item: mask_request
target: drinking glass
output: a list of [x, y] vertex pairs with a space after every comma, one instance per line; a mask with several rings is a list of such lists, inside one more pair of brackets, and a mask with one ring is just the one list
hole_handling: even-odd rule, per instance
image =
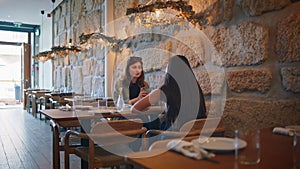
[[[236, 154], [238, 162], [241, 164], [246, 165], [250, 165], [257, 164], [261, 161], [260, 152], [260, 130], [258, 129], [254, 130], [245, 130], [247, 131], [237, 130], [236, 133], [236, 139], [241, 139], [247, 142], [247, 146], [244, 149], [236, 150]], [[240, 146], [236, 145], [235, 147], [237, 148]]]
[[293, 148], [293, 169], [300, 169], [300, 131], [294, 130]]
[[75, 96], [73, 102], [73, 110], [76, 111], [76, 106], [77, 108], [83, 105], [84, 96]]
[[105, 109], [106, 107], [106, 100], [102, 98], [98, 99], [98, 108], [101, 109]]

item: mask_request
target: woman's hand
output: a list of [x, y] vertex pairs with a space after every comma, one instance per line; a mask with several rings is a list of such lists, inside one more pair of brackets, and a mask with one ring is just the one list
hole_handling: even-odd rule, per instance
[[131, 110], [133, 113], [137, 113], [142, 111], [144, 110], [153, 104], [157, 103], [160, 99], [160, 94], [161, 90], [160, 89], [156, 89], [152, 91], [147, 95], [141, 99], [136, 102], [131, 108]]
[[144, 91], [142, 87], [141, 89], [138, 97], [138, 99], [141, 99], [147, 95], [148, 93], [145, 89]]

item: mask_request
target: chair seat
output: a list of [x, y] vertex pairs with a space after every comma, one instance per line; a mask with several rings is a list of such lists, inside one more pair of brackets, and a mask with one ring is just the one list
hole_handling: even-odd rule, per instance
[[[113, 154], [100, 147], [95, 147], [95, 153], [94, 164], [98, 166], [99, 165], [101, 165], [103, 167], [118, 166], [123, 165], [125, 164], [124, 159], [124, 157]], [[89, 148], [87, 147], [78, 147], [76, 148], [75, 149], [75, 154], [76, 154], [83, 159], [83, 160], [88, 161]]]

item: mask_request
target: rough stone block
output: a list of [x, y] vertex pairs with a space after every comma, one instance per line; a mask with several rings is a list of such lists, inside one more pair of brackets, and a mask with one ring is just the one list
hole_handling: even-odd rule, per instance
[[227, 21], [231, 20], [233, 11], [234, 0], [209, 0], [211, 1], [205, 0], [192, 0], [188, 2], [190, 3], [189, 4], [193, 6], [193, 10], [194, 10], [196, 14], [204, 18], [207, 22], [207, 24], [212, 25], [216, 25], [222, 22], [223, 21]]
[[83, 84], [82, 88], [83, 86], [83, 92], [84, 92], [83, 94], [87, 96], [91, 96], [92, 92], [92, 82], [93, 76], [84, 76], [83, 79], [82, 86]]
[[245, 21], [237, 25], [232, 26], [228, 28], [224, 27], [219, 28], [211, 37], [212, 43], [214, 44], [215, 50], [214, 56], [217, 56], [212, 58], [212, 62], [218, 65], [229, 67], [227, 66], [232, 66], [251, 65], [260, 64], [266, 60], [268, 55], [268, 45], [269, 39], [268, 28], [256, 23], [252, 22]]
[[70, 63], [70, 55], [69, 54], [63, 57], [63, 65], [68, 66]]
[[93, 96], [102, 97], [103, 97], [105, 93], [104, 86], [104, 77], [99, 76], [95, 76], [92, 81], [92, 88]]
[[222, 94], [224, 89], [223, 89], [225, 78], [225, 74], [221, 72], [214, 72], [200, 71], [196, 70], [198, 71], [194, 71], [194, 73], [200, 86], [202, 90], [204, 95], [216, 94], [218, 95]]
[[56, 66], [58, 67], [55, 67], [54, 73], [55, 87], [56, 88], [60, 88], [61, 86], [62, 72], [62, 67], [60, 66]]
[[93, 10], [95, 6], [94, 5], [94, 1], [92, 0], [88, 0], [86, 1], [85, 2], [85, 6], [84, 6], [87, 11], [92, 11]]
[[132, 1], [124, 0], [115, 0], [114, 3], [114, 14], [116, 18], [124, 17], [125, 16], [127, 7], [131, 6]]
[[224, 15], [223, 19], [226, 21], [230, 21], [232, 18], [233, 14], [234, 0], [224, 0]]
[[224, 124], [227, 130], [242, 129], [250, 129], [267, 127], [274, 126], [284, 126], [294, 124], [298, 124], [295, 122], [299, 122], [299, 116], [295, 116], [295, 112], [300, 113], [296, 111], [297, 104], [296, 106], [297, 101], [296, 99], [282, 100], [272, 99], [268, 100], [250, 99], [244, 99], [237, 98], [233, 99], [227, 99], [223, 114]]
[[105, 51], [102, 45], [100, 44], [96, 44], [93, 48], [94, 52], [93, 50], [94, 55], [97, 59], [102, 60], [105, 58]]
[[73, 69], [72, 71], [72, 66], [68, 66], [67, 76], [66, 74], [67, 78], [66, 76], [66, 81], [67, 79], [66, 84], [66, 90], [68, 91], [72, 90], [72, 73]]
[[84, 60], [83, 63], [82, 70], [83, 76], [87, 76], [92, 74], [92, 67], [93, 63], [91, 62], [94, 62], [90, 59], [86, 60]]
[[276, 52], [279, 57], [281, 62], [295, 62], [300, 61], [300, 25], [300, 14], [293, 14], [285, 18], [284, 18], [277, 24], [276, 41]]
[[91, 33], [91, 30], [89, 26], [87, 21], [87, 17], [82, 17], [80, 21], [79, 19], [78, 26], [78, 31], [79, 35], [83, 33], [85, 34], [90, 33]]
[[158, 70], [162, 70], [161, 69], [166, 67], [168, 60], [170, 56], [170, 43], [163, 43], [159, 45], [142, 45], [134, 51], [133, 55], [141, 57], [143, 61], [143, 67], [145, 72], [150, 72]]
[[150, 87], [150, 90], [152, 90], [162, 85], [164, 82], [165, 73], [161, 71], [157, 71], [159, 72], [155, 72], [147, 73], [145, 76], [145, 78], [148, 83]]
[[[71, 23], [72, 22], [70, 18], [70, 14], [67, 14], [65, 18], [64, 16], [65, 20], [65, 25], [66, 25], [65, 29], [69, 31], [71, 28], [70, 29]], [[69, 38], [68, 37], [68, 39], [69, 39]]]
[[73, 69], [72, 74], [71, 72], [73, 78], [72, 79], [72, 87], [73, 91], [77, 94], [83, 94], [83, 80], [82, 67], [73, 67]]
[[216, 110], [217, 106], [214, 104], [215, 102], [209, 100], [205, 100], [206, 109], [207, 113], [206, 111], [207, 118], [208, 117], [212, 118], [210, 117], [216, 117], [217, 115], [216, 116], [217, 111]]
[[72, 17], [72, 21], [76, 21], [80, 20], [83, 14], [82, 14], [84, 6], [84, 0], [79, 0], [75, 1], [71, 1], [72, 16], [70, 17]]
[[60, 15], [60, 10], [56, 9], [58, 10], [56, 10], [52, 12], [53, 22], [57, 23], [59, 19], [61, 14]]
[[286, 90], [291, 91], [297, 93], [295, 92], [300, 92], [300, 68], [298, 67], [285, 67], [281, 69], [282, 82], [283, 86]]
[[63, 87], [67, 87], [68, 83], [68, 79], [70, 72], [68, 67], [63, 67], [62, 70], [61, 85]]
[[86, 16], [87, 20], [86, 18], [87, 25], [85, 26], [88, 26], [91, 32], [99, 32], [100, 24], [100, 11], [98, 10], [96, 11], [95, 11], [91, 13], [90, 13]]
[[242, 9], [246, 15], [251, 16], [256, 16], [261, 15], [266, 12], [282, 9], [290, 3], [289, 0], [238, 0], [237, 2], [238, 4]]
[[58, 46], [65, 46], [67, 42], [67, 33], [66, 32], [59, 35], [59, 42]]
[[58, 46], [59, 44], [59, 36], [57, 34], [56, 37], [55, 37], [53, 46]]
[[270, 89], [271, 85], [272, 75], [270, 70], [266, 69], [246, 69], [242, 70], [229, 70], [227, 73], [226, 77], [228, 86], [230, 90], [240, 93], [246, 91], [246, 90], [251, 91], [260, 91], [258, 92], [264, 93]]
[[192, 33], [188, 31], [183, 31], [180, 33], [185, 35], [183, 36], [176, 36], [177, 39], [173, 41], [172, 42], [172, 52], [174, 52], [176, 54], [183, 55], [188, 59], [190, 64], [192, 68], [198, 67], [200, 65], [204, 65], [202, 64], [206, 62], [206, 58], [205, 53], [208, 53], [207, 49], [206, 49], [204, 44], [206, 39], [202, 38], [200, 32], [194, 32]]
[[104, 60], [98, 60], [96, 61], [95, 70], [95, 76], [104, 76], [105, 72], [104, 68], [105, 70], [105, 65]]

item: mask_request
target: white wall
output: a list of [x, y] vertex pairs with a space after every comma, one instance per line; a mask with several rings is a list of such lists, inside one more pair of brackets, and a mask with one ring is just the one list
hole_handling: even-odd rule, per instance
[[[52, 46], [52, 17], [47, 17], [47, 13], [46, 12], [43, 18], [43, 22], [41, 26], [40, 44], [40, 48], [39, 52], [48, 51], [50, 51]], [[44, 63], [43, 64], [40, 60], [39, 64], [39, 88], [51, 89], [52, 87], [52, 65], [51, 60], [49, 60]]]

